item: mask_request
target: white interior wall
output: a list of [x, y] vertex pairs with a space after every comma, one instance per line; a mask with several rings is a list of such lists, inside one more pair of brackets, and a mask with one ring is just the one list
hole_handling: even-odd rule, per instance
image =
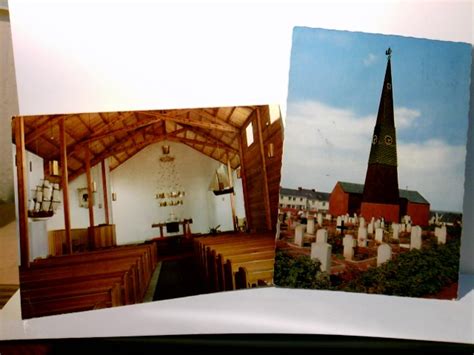
[[[117, 235], [117, 244], [124, 244], [138, 242], [159, 236], [159, 228], [151, 228], [152, 223], [166, 222], [170, 217], [172, 213], [179, 219], [192, 218], [191, 232], [196, 233], [208, 233], [210, 228], [220, 224], [220, 231], [233, 230], [229, 196], [215, 196], [209, 189], [210, 182], [219, 163], [203, 154], [183, 144], [166, 142], [170, 147], [170, 155], [175, 157], [175, 174], [159, 169], [172, 169], [165, 163], [160, 163], [159, 158], [162, 154], [161, 148], [164, 142], [151, 145], [115, 169], [111, 174], [111, 182], [113, 189], [117, 194], [117, 200], [112, 202]], [[155, 195], [160, 192], [166, 192], [173, 182], [177, 182], [185, 192], [184, 205], [160, 207]], [[242, 200], [238, 204], [243, 205], [243, 198], [241, 193], [236, 195], [236, 200]], [[179, 234], [183, 232], [181, 226]]]
[[[88, 208], [80, 207], [79, 200], [79, 189], [88, 187], [87, 186], [86, 174], [82, 174], [69, 183], [69, 204], [71, 223], [71, 228], [87, 228], [89, 225], [89, 215]], [[92, 180], [96, 182], [97, 186], [97, 192], [94, 193], [94, 225], [105, 223], [105, 214], [101, 173], [101, 167], [99, 163], [91, 168], [91, 172]], [[64, 229], [64, 210], [63, 203], [61, 203], [54, 216], [48, 219], [48, 230]], [[61, 189], [61, 202], [63, 202], [62, 191]]]

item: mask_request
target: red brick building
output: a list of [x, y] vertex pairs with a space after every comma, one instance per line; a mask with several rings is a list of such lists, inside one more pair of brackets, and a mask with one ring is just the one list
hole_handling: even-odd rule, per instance
[[361, 210], [364, 188], [363, 184], [343, 182], [337, 182], [331, 193], [329, 203], [329, 213], [334, 216], [342, 215], [348, 213], [351, 215], [355, 213], [363, 216], [368, 219], [382, 217], [391, 222], [398, 222], [402, 216], [406, 215], [410, 216], [413, 224], [423, 226], [429, 225], [430, 211], [430, 204], [419, 192], [410, 190], [399, 190], [399, 200], [397, 205], [399, 213], [393, 220], [389, 220], [378, 210], [374, 211], [374, 215], [365, 216]]

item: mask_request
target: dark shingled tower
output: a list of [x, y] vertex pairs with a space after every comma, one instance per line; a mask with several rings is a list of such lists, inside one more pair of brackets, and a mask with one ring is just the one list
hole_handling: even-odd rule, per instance
[[398, 183], [396, 139], [396, 133], [394, 119], [393, 97], [392, 92], [391, 61], [391, 48], [386, 51], [388, 58], [385, 76], [374, 133], [372, 139], [372, 144], [368, 164], [361, 206], [361, 214], [367, 219], [384, 217], [386, 221], [397, 222], [400, 216], [400, 203]]

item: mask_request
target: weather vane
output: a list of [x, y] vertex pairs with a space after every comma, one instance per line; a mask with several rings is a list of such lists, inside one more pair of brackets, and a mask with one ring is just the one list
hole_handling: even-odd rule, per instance
[[391, 57], [391, 55], [392, 51], [390, 47], [386, 50], [385, 54], [387, 55], [387, 59], [390, 59]]

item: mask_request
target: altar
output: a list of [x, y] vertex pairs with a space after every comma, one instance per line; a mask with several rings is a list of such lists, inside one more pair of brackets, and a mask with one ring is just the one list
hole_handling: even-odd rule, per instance
[[190, 219], [185, 219], [177, 221], [172, 221], [157, 223], [152, 224], [152, 228], [160, 228], [160, 237], [164, 237], [164, 229], [166, 226], [166, 232], [169, 233], [174, 233], [179, 232], [179, 226], [182, 225], [183, 235], [186, 239], [187, 238], [191, 237], [191, 230], [190, 225], [193, 221], [192, 218], [188, 218]]

